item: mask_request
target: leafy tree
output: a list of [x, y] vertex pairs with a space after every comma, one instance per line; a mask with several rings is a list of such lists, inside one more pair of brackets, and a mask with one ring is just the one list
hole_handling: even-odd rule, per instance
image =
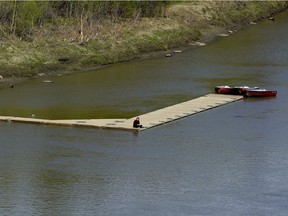
[[43, 13], [43, 8], [42, 8], [34, 1], [28, 1], [26, 2], [21, 2], [20, 1], [18, 11], [19, 9], [17, 20], [17, 25], [16, 32], [20, 35], [31, 34], [35, 24], [40, 18]]

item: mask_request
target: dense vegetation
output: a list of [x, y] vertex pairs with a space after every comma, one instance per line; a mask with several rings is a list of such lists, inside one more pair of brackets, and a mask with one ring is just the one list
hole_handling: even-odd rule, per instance
[[0, 20], [4, 25], [1, 30], [2, 36], [6, 36], [9, 34], [13, 34], [22, 37], [29, 37], [33, 35], [35, 28], [39, 28], [48, 25], [52, 25], [75, 24], [80, 23], [80, 31], [82, 31], [84, 24], [93, 25], [93, 23], [104, 19], [108, 19], [114, 22], [127, 18], [135, 20], [139, 19], [142, 17], [155, 17], [164, 16], [167, 6], [172, 3], [165, 1], [88, 1], [15, 1], [0, 2]]
[[176, 47], [185, 46], [194, 41], [198, 40], [204, 35], [211, 34], [212, 29], [219, 28], [223, 30], [247, 25], [249, 22], [263, 19], [277, 12], [286, 9], [288, 5], [287, 1], [165, 1], [51, 1], [14, 1], [0, 1], [0, 73], [4, 78], [19, 77], [34, 77], [40, 74], [50, 75], [81, 70], [85, 68], [138, 58], [146, 53], [171, 50]]

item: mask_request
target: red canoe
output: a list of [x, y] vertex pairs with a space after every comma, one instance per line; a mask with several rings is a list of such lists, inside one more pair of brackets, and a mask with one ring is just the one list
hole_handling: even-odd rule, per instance
[[249, 97], [266, 97], [275, 96], [277, 95], [277, 91], [272, 91], [264, 89], [247, 89], [244, 96]]
[[224, 86], [216, 86], [215, 88], [215, 92], [219, 94], [226, 94], [239, 95], [243, 95], [245, 94], [247, 89], [256, 89], [259, 87], [255, 87], [251, 88], [247, 86], [239, 86], [231, 87], [227, 85], [222, 85]]
[[219, 94], [239, 94], [239, 92], [235, 90], [235, 88], [225, 85], [226, 86], [215, 86], [215, 92]]

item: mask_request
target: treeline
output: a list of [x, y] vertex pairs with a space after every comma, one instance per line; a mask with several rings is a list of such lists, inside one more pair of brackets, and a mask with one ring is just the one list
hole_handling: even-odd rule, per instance
[[116, 22], [123, 19], [132, 19], [136, 21], [144, 17], [155, 17], [164, 16], [167, 6], [172, 3], [168, 1], [89, 1], [31, 1], [19, 1], [15, 0], [13, 1], [0, 2], [0, 31], [2, 36], [15, 35], [20, 37], [32, 35], [35, 28], [43, 27], [48, 24], [57, 25], [73, 24], [75, 25], [79, 24], [81, 29], [87, 23], [91, 25], [95, 22], [106, 18], [112, 22]]

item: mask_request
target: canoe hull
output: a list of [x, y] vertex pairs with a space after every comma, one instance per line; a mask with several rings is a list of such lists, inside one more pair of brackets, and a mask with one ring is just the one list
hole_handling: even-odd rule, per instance
[[250, 90], [246, 90], [245, 96], [248, 97], [272, 97], [277, 95], [277, 91], [264, 91]]
[[251, 88], [247, 86], [238, 86], [232, 87], [225, 85], [221, 86], [215, 86], [215, 92], [219, 94], [225, 94], [238, 95], [242, 95], [246, 97], [270, 97], [275, 96], [277, 95], [277, 91], [272, 91], [257, 87], [253, 87]]
[[241, 94], [238, 88], [231, 87], [227, 86], [216, 86], [215, 88], [215, 92], [219, 94], [228, 94], [235, 95], [239, 95]]

